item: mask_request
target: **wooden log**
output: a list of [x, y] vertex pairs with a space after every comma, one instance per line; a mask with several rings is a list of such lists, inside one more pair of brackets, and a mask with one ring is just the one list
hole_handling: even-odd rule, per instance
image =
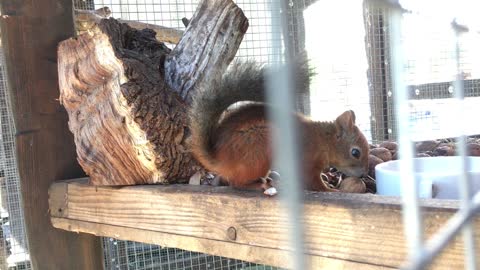
[[91, 30], [103, 19], [110, 17], [111, 13], [110, 9], [108, 7], [104, 7], [96, 10], [86, 10], [76, 9], [74, 10], [75, 28], [78, 35]]
[[[184, 144], [186, 123], [183, 101], [163, 83], [163, 77], [158, 69], [169, 49], [155, 40], [153, 31], [138, 31], [113, 19], [101, 21], [98, 27], [94, 28], [91, 35], [82, 35], [75, 39], [70, 39], [61, 43], [58, 50], [59, 60], [59, 81], [61, 92], [60, 101], [69, 113], [69, 128], [73, 132], [77, 149], [78, 161], [86, 173], [91, 176], [92, 183], [98, 185], [123, 185], [153, 183], [161, 183], [169, 179], [187, 179], [195, 170], [196, 163], [185, 150]], [[146, 55], [141, 52], [150, 49], [151, 55]]]
[[[234, 56], [248, 24], [244, 15], [232, 1], [205, 0], [201, 3], [192, 20], [204, 22], [201, 26], [188, 28], [177, 47], [184, 55], [177, 51], [168, 66], [175, 66], [177, 71], [183, 68], [193, 72], [199, 63], [203, 63], [196, 69], [194, 77], [183, 77], [178, 80], [179, 84], [172, 88], [165, 83], [166, 72], [176, 72], [170, 69], [164, 70], [164, 62], [171, 52], [164, 44], [155, 40], [155, 32], [148, 29], [140, 31], [132, 28], [113, 19], [103, 20], [87, 34], [62, 42], [58, 48], [59, 82], [61, 91], [60, 100], [69, 114], [69, 128], [73, 132], [77, 149], [78, 161], [95, 185], [122, 185], [164, 183], [183, 183], [202, 168], [189, 152], [186, 142], [189, 135], [187, 114], [189, 103], [188, 97], [195, 91], [191, 87], [187, 92], [180, 86], [202, 84], [212, 79], [211, 74], [222, 74]], [[211, 53], [200, 53], [198, 49], [206, 44]], [[191, 62], [181, 62], [184, 56], [191, 57], [197, 61]], [[197, 46], [196, 55], [189, 51], [192, 46]], [[218, 38], [226, 33], [235, 33], [226, 37]], [[220, 22], [221, 28], [210, 26]], [[221, 19], [211, 15], [219, 12]], [[187, 94], [182, 97], [176, 93]], [[193, 29], [197, 35], [192, 35]], [[213, 22], [207, 23], [210, 18]]]
[[[111, 16], [111, 12], [108, 7], [104, 7], [96, 10], [75, 10], [75, 20], [77, 32], [79, 34], [89, 31], [99, 24], [101, 20], [105, 19]], [[162, 26], [158, 25], [140, 22], [136, 21], [122, 20], [118, 20], [119, 22], [128, 24], [131, 27], [139, 30], [148, 29], [152, 29], [156, 34], [156, 39], [160, 42], [165, 42], [173, 44], [177, 44], [182, 36], [183, 35], [183, 31], [172, 28]]]
[[[140, 241], [235, 258], [275, 266], [288, 267], [290, 262], [285, 259], [290, 249], [288, 241], [289, 218], [277, 198], [268, 198], [256, 192], [236, 191], [228, 187], [217, 187], [182, 185], [161, 186], [109, 187], [92, 187], [76, 181], [55, 183], [50, 190], [50, 212], [54, 226], [63, 229], [136, 241]], [[307, 192], [304, 198], [305, 247], [308, 260], [320, 262], [313, 269], [324, 267], [330, 263], [337, 263], [336, 267], [327, 269], [365, 269], [398, 268], [407, 256], [404, 236], [400, 198], [385, 197], [369, 194], [322, 193]], [[458, 201], [438, 200], [422, 200], [425, 236], [430, 237], [458, 210]], [[431, 269], [460, 269], [464, 267], [462, 238], [458, 236], [435, 261]], [[480, 229], [478, 218], [474, 224], [474, 230]], [[480, 235], [476, 233], [475, 240], [480, 245]]]
[[[200, 3], [193, 17], [189, 22], [181, 41], [167, 57], [165, 67], [166, 81], [170, 87], [179, 93], [181, 97], [190, 104], [195, 88], [207, 87], [219, 80], [230, 62], [232, 61], [238, 48], [249, 25], [248, 21], [244, 15], [242, 10], [231, 1], [213, 0], [205, 0]], [[212, 66], [218, 67], [212, 70]]]
[[119, 22], [128, 24], [131, 27], [139, 30], [146, 29], [152, 29], [156, 34], [156, 39], [160, 42], [164, 42], [174, 44], [178, 44], [184, 32], [184, 31], [158, 25], [128, 20], [118, 20]]
[[[20, 185], [21, 194], [12, 194], [9, 199], [21, 200], [22, 212], [16, 211], [11, 213], [12, 221], [25, 224], [25, 232], [18, 226], [12, 233], [13, 238], [26, 232], [29, 248], [17, 246], [17, 250], [24, 248], [28, 253], [25, 258], [30, 255], [32, 269], [66, 270], [97, 270], [103, 268], [103, 259], [100, 239], [91, 235], [66, 233], [53, 228], [48, 215], [48, 188], [54, 179], [61, 179], [85, 176], [76, 160], [75, 149], [72, 136], [67, 127], [67, 115], [56, 99], [59, 93], [58, 86], [56, 50], [58, 42], [74, 35], [72, 1], [38, 0], [36, 1], [0, 1], [0, 20], [2, 45], [5, 55], [5, 62], [8, 75], [8, 89], [14, 124], [8, 127], [15, 130], [15, 134], [9, 133], [17, 152], [7, 159], [10, 172], [18, 171], [20, 182], [13, 182]], [[6, 131], [10, 121], [6, 121], [2, 111], [2, 132]], [[15, 239], [20, 246], [24, 243], [21, 239]], [[21, 222], [22, 214], [25, 218]], [[9, 225], [16, 226], [15, 222]]]

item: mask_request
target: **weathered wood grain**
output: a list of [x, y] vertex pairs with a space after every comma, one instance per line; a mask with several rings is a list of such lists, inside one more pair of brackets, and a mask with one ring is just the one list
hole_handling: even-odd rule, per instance
[[129, 25], [129, 26], [139, 30], [146, 29], [152, 29], [156, 34], [156, 39], [160, 42], [165, 42], [173, 44], [178, 44], [181, 39], [183, 35], [184, 31], [158, 25], [128, 20], [118, 20], [122, 23], [125, 23]]
[[[163, 63], [162, 59], [170, 50], [155, 40], [152, 32], [141, 32], [119, 23], [115, 19], [103, 20], [87, 34], [61, 42], [58, 49], [58, 58], [60, 94], [60, 101], [69, 114], [69, 128], [74, 135], [79, 164], [90, 177], [93, 184], [100, 185], [126, 185], [165, 182], [172, 178], [186, 180], [195, 170], [197, 164], [189, 154], [184, 151], [184, 130], [187, 124], [182, 102], [176, 94], [166, 87], [158, 68]], [[141, 54], [147, 50], [148, 54]]]
[[[14, 126], [5, 116], [6, 112], [2, 112], [2, 125], [10, 125], [7, 129], [15, 129], [16, 163], [8, 163], [10, 167], [17, 165], [20, 180], [21, 194], [12, 195], [9, 199], [22, 200], [24, 219], [28, 241], [28, 249], [22, 238], [18, 238], [17, 242], [29, 253], [33, 269], [66, 270], [97, 270], [103, 268], [100, 238], [85, 234], [74, 234], [60, 231], [52, 227], [48, 215], [48, 189], [53, 180], [85, 176], [76, 160], [75, 148], [71, 134], [67, 127], [67, 115], [57, 100], [59, 92], [58, 87], [56, 49], [58, 42], [74, 35], [72, 1], [43, 0], [31, 1], [1, 0], [0, 5], [0, 21], [2, 41], [2, 48], [5, 54], [6, 69], [8, 74], [8, 90], [14, 118]], [[21, 217], [20, 212], [11, 213], [12, 237], [23, 237], [23, 232], [19, 226]], [[7, 160], [13, 162], [14, 158], [10, 156]], [[2, 127], [4, 133], [8, 127]], [[7, 104], [2, 100], [2, 105]], [[7, 183], [12, 183], [10, 178]]]
[[[191, 251], [199, 252], [219, 256], [273, 266], [287, 268], [291, 267], [292, 260], [290, 259], [291, 253], [285, 250], [281, 250], [247, 245], [215, 240], [187, 236], [133, 228], [81, 221], [64, 218], [60, 218], [52, 217], [52, 223], [57, 228], [73, 232], [87, 233], [99, 236], [112, 237], [119, 239], [152, 244], [174, 248], [187, 249]], [[313, 269], [344, 269], [367, 270], [393, 269], [393, 268], [375, 265], [358, 263], [320, 256], [307, 256], [308, 264]]]
[[[242, 245], [252, 248], [263, 248], [278, 252], [273, 257], [280, 256], [290, 249], [287, 239], [289, 225], [288, 219], [277, 198], [269, 198], [254, 192], [239, 192], [227, 187], [183, 186], [176, 185], [171, 186], [99, 187], [96, 188], [74, 182], [68, 184], [66, 194], [60, 194], [59, 189], [51, 195], [51, 217], [64, 219], [62, 224], [75, 224], [75, 222], [86, 222], [78, 228], [87, 227], [86, 223], [98, 224], [98, 229], [105, 229], [104, 225], [145, 231], [146, 235], [137, 240], [142, 241], [152, 233], [172, 234], [173, 239], [178, 236], [212, 240], [235, 244], [228, 247], [234, 251], [223, 251], [231, 254]], [[306, 252], [311, 256], [378, 266], [395, 268], [400, 266], [406, 255], [400, 203], [399, 199], [372, 195], [315, 193], [306, 193], [304, 207], [305, 244]], [[427, 236], [432, 235], [455, 212], [458, 205], [455, 201], [430, 200], [423, 202], [425, 232]], [[435, 269], [459, 269], [463, 267], [463, 249], [462, 242], [456, 239], [442, 255], [435, 261]], [[168, 240], [175, 246], [185, 249], [196, 249], [198, 246]], [[138, 234], [120, 236], [134, 241]], [[232, 238], [228, 228], [235, 228], [236, 236]], [[65, 225], [55, 224], [58, 219], [54, 219], [54, 225], [65, 229]], [[66, 198], [61, 204], [56, 197]], [[476, 239], [480, 245], [480, 238], [477, 234]], [[95, 229], [85, 228], [90, 233]], [[282, 264], [276, 258], [275, 263]], [[265, 259], [262, 263], [270, 264]]]
[[229, 64], [233, 59], [243, 38], [249, 26], [248, 21], [243, 12], [233, 1], [217, 0], [202, 0], [187, 27], [181, 40], [171, 53], [166, 57], [165, 66], [166, 82], [173, 89], [188, 103], [192, 102], [192, 97], [196, 89], [200, 89], [216, 83], [221, 77]]
[[[233, 58], [249, 24], [243, 13], [231, 0], [203, 0], [199, 5], [190, 25], [173, 52], [155, 39], [156, 33], [150, 29], [137, 30], [114, 19], [103, 19], [87, 33], [60, 43], [58, 51], [58, 71], [61, 94], [59, 99], [69, 114], [69, 127], [74, 135], [79, 163], [95, 185], [125, 185], [163, 183], [186, 183], [193, 174], [205, 171], [192, 155], [187, 142], [190, 135], [187, 114], [191, 95], [197, 90], [194, 86], [209, 84], [219, 78]], [[173, 79], [175, 83], [167, 83]]]

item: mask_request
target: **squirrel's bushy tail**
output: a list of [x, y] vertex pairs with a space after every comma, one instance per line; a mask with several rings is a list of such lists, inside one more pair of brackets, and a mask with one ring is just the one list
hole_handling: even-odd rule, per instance
[[[268, 66], [251, 61], [236, 61], [230, 65], [230, 67], [223, 76], [219, 85], [203, 89], [198, 89], [193, 101], [189, 114], [190, 120], [190, 128], [192, 133], [191, 144], [193, 152], [197, 159], [205, 166], [205, 162], [214, 162], [214, 143], [216, 140], [216, 130], [223, 112], [232, 104], [242, 101], [266, 102], [266, 85]], [[295, 93], [302, 93], [307, 91], [311, 76], [313, 75], [312, 70], [308, 66], [308, 61], [305, 55], [302, 54], [292, 65], [291, 70], [294, 74], [293, 79], [294, 79]]]

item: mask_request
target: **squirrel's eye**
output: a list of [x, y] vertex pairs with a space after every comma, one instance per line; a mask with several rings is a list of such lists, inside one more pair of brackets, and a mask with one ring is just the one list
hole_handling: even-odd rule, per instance
[[358, 158], [356, 159], [360, 158], [361, 153], [359, 149], [355, 148], [354, 147], [351, 151], [351, 155], [355, 158]]

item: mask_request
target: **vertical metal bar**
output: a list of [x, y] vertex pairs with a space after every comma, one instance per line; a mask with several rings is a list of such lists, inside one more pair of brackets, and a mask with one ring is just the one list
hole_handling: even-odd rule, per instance
[[[460, 170], [460, 178], [459, 193], [461, 201], [460, 204], [461, 209], [469, 209], [471, 206], [470, 201], [472, 196], [468, 172], [470, 167], [467, 158], [466, 144], [465, 125], [463, 121], [459, 121], [458, 129], [461, 133], [457, 139], [457, 149], [461, 159]], [[460, 61], [460, 48], [459, 37], [461, 33], [469, 30], [453, 21], [452, 23], [452, 27], [455, 32], [455, 49], [454, 53], [456, 65], [456, 78], [454, 90], [455, 92], [455, 97], [458, 101], [457, 106], [457, 119], [465, 119], [463, 107], [464, 95], [463, 72]], [[462, 231], [464, 243], [465, 255], [465, 269], [473, 270], [476, 269], [475, 249], [474, 234], [472, 225], [470, 223], [465, 225]]]
[[[280, 58], [276, 60], [281, 60], [281, 49], [284, 48], [285, 52], [285, 68], [282, 68], [272, 74], [267, 82], [267, 96], [269, 101], [274, 105], [269, 112], [269, 117], [280, 132], [274, 132], [273, 136], [274, 154], [274, 163], [276, 168], [281, 168], [284, 190], [289, 192], [281, 192], [279, 195], [288, 212], [290, 233], [289, 238], [293, 252], [293, 269], [303, 270], [306, 269], [303, 251], [303, 233], [302, 226], [303, 214], [300, 179], [301, 180], [298, 167], [299, 162], [297, 144], [297, 135], [295, 131], [293, 114], [294, 108], [292, 102], [295, 99], [292, 97], [293, 87], [290, 69], [290, 49], [287, 40], [288, 29], [286, 23], [286, 19], [288, 4], [286, 0], [272, 1], [272, 42], [274, 49], [279, 50], [273, 53]], [[276, 61], [276, 65], [282, 61]], [[283, 33], [283, 47], [282, 44], [282, 35]]]
[[397, 5], [390, 5], [392, 13], [390, 18], [391, 30], [391, 37], [390, 44], [391, 48], [393, 84], [394, 102], [400, 149], [400, 159], [399, 163], [403, 204], [403, 213], [404, 234], [407, 240], [407, 248], [409, 252], [409, 258], [412, 259], [417, 256], [421, 256], [420, 252], [422, 248], [423, 241], [422, 224], [418, 199], [418, 189], [413, 172], [414, 172], [414, 163], [412, 158], [414, 153], [413, 149], [413, 145], [410, 134], [409, 119], [409, 108], [407, 90], [404, 80], [404, 63], [402, 43], [402, 33], [401, 24], [403, 13], [403, 9]]

